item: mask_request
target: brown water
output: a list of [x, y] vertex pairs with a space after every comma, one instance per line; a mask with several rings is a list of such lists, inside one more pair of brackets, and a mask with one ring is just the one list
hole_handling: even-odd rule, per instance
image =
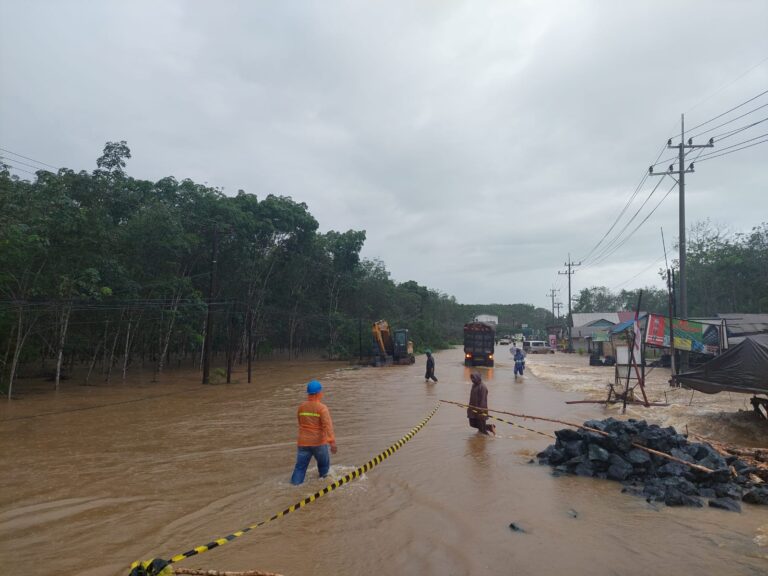
[[[253, 383], [199, 387], [197, 373], [170, 373], [158, 384], [137, 382], [85, 388], [70, 381], [62, 392], [26, 393], [22, 399], [0, 406], [0, 554], [5, 574], [43, 575], [124, 576], [135, 558], [169, 557], [266, 518], [327, 484], [311, 467], [306, 484], [295, 488], [288, 483], [295, 456], [295, 407], [304, 397], [304, 382], [320, 376], [336, 427], [339, 452], [333, 459], [332, 475], [343, 476], [404, 435], [444, 399], [466, 402], [470, 391], [460, 349], [436, 354], [438, 384], [423, 384], [423, 356], [415, 366], [351, 369], [337, 363], [260, 363]], [[265, 569], [289, 575], [404, 574], [629, 575], [767, 574], [768, 566], [768, 510], [745, 505], [741, 515], [710, 509], [681, 509], [651, 506], [641, 499], [621, 494], [618, 483], [573, 477], [553, 478], [548, 468], [527, 463], [549, 440], [499, 422], [497, 438], [480, 437], [468, 427], [463, 409], [443, 404], [428, 425], [398, 452], [362, 478], [311, 504], [217, 549], [183, 561], [182, 566], [226, 570]], [[560, 391], [529, 373], [515, 384], [510, 359], [501, 358], [493, 370], [483, 369], [492, 407], [578, 420], [606, 414], [603, 408], [587, 405], [566, 406], [563, 401], [584, 395]], [[523, 527], [527, 533], [511, 532], [511, 521]], [[525, 423], [550, 432], [554, 426]], [[530, 358], [531, 365], [553, 361]]]

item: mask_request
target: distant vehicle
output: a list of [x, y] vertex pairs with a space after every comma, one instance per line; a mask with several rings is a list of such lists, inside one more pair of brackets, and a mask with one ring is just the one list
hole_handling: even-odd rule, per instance
[[540, 353], [545, 354], [550, 353], [554, 353], [554, 350], [551, 349], [548, 343], [544, 341], [532, 340], [523, 340], [523, 350], [525, 353], [536, 354]]
[[481, 322], [487, 324], [493, 325], [494, 326], [498, 325], [498, 315], [481, 314], [474, 317], [474, 322]]
[[413, 351], [413, 342], [408, 339], [409, 333], [407, 329], [399, 329], [391, 331], [389, 324], [386, 320], [380, 320], [372, 324], [373, 348], [373, 365], [380, 366], [391, 364], [407, 365], [415, 363], [415, 357]]
[[471, 322], [464, 325], [464, 342], [465, 364], [467, 366], [483, 365], [490, 367], [494, 367], [494, 353], [495, 331], [493, 325], [482, 322]]
[[507, 338], [501, 338], [499, 341], [499, 345], [501, 346], [510, 345], [511, 343], [509, 339]]

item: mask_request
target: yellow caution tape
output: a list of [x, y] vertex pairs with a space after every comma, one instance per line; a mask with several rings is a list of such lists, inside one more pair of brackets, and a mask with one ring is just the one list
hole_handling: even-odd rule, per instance
[[158, 559], [143, 561], [137, 561], [132, 564], [129, 576], [166, 576], [171, 574], [170, 565], [185, 559], [223, 545], [253, 530], [299, 509], [359, 477], [369, 471], [392, 455], [420, 431], [437, 411], [440, 405], [437, 405], [428, 416], [399, 440], [363, 465], [311, 495], [266, 519], [204, 545], [196, 547], [188, 551], [174, 556], [168, 560]]

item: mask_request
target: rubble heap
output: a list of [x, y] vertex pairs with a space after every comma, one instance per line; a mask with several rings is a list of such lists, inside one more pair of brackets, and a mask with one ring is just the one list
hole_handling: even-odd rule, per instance
[[[609, 418], [605, 420], [591, 420], [584, 423], [584, 427], [604, 432], [605, 435], [585, 429], [564, 429], [556, 431], [556, 443], [538, 454], [539, 463], [553, 465], [555, 474], [567, 473], [622, 482], [625, 488], [621, 491], [643, 496], [650, 502], [662, 502], [670, 506], [702, 506], [702, 499], [708, 499], [710, 506], [736, 511], [741, 511], [740, 501], [756, 504], [768, 504], [768, 487], [754, 474], [755, 468], [734, 456], [724, 457], [709, 444], [689, 441], [672, 427], [662, 428], [657, 425], [632, 419], [625, 421]], [[711, 469], [710, 473], [650, 453], [632, 444], [639, 445], [668, 454], [678, 459]]]

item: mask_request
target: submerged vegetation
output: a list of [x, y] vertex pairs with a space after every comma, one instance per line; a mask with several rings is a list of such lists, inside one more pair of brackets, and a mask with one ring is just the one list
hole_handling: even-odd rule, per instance
[[132, 178], [124, 171], [131, 152], [125, 142], [107, 143], [94, 171], [39, 171], [34, 183], [16, 178], [0, 165], [0, 385], [9, 392], [19, 368], [30, 367], [52, 377], [57, 387], [62, 376], [79, 366], [87, 380], [120, 378], [139, 363], [159, 372], [182, 361], [201, 365], [206, 332], [209, 325], [211, 352], [226, 369], [281, 349], [290, 359], [305, 350], [320, 350], [328, 359], [367, 356], [370, 348], [370, 322], [385, 317], [393, 326], [409, 328], [416, 347], [442, 347], [459, 340], [463, 324], [477, 313], [494, 311], [509, 328], [523, 324], [542, 329], [552, 315], [531, 305], [471, 306], [458, 304], [453, 297], [413, 282], [393, 282], [383, 262], [361, 259], [366, 231], [321, 232], [306, 205], [284, 195], [261, 198], [243, 191], [228, 197], [215, 188], [169, 177], [154, 182]]

